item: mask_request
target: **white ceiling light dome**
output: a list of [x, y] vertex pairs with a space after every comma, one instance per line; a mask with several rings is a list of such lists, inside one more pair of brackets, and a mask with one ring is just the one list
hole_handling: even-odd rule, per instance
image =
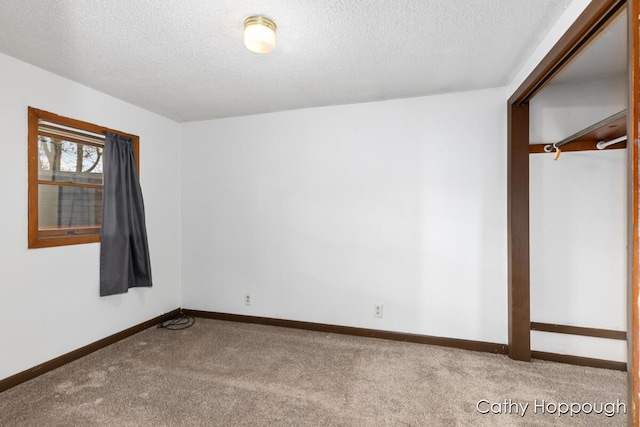
[[244, 24], [244, 43], [247, 48], [253, 52], [264, 54], [274, 52], [276, 45], [276, 24], [271, 20], [262, 16], [252, 16], [245, 19]]

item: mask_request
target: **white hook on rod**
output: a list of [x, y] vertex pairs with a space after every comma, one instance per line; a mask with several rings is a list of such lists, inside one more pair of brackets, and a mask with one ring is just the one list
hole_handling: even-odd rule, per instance
[[624, 135], [620, 137], [609, 141], [601, 141], [596, 144], [596, 148], [599, 150], [605, 149], [607, 147], [627, 140], [627, 135]]

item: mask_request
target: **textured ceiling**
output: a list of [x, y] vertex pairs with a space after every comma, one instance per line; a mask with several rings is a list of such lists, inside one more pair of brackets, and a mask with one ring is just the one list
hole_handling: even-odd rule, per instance
[[[571, 0], [231, 0], [1, 0], [0, 5], [0, 51], [175, 120], [189, 121], [309, 107], [372, 101], [479, 89], [506, 85], [566, 8]], [[276, 51], [269, 55], [255, 54], [244, 48], [242, 38], [243, 20], [256, 13], [272, 18], [278, 26]]]

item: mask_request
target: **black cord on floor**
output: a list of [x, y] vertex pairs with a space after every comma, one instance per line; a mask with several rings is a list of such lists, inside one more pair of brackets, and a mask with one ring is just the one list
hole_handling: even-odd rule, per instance
[[157, 325], [158, 328], [162, 328], [170, 330], [180, 330], [188, 328], [192, 326], [195, 322], [195, 318], [191, 316], [186, 315], [182, 313], [174, 315], [162, 322]]

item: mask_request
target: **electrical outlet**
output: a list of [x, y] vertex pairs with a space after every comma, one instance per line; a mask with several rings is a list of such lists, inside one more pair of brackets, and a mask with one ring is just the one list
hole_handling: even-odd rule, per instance
[[374, 317], [378, 318], [382, 318], [383, 316], [383, 305], [381, 304], [377, 305], [374, 305]]
[[249, 293], [245, 293], [244, 298], [244, 305], [249, 306], [251, 305], [251, 295]]

